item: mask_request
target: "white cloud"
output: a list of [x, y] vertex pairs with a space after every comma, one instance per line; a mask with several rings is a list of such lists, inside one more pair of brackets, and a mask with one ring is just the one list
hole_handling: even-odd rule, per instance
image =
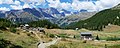
[[25, 3], [23, 6], [23, 8], [31, 8], [29, 4]]
[[93, 2], [81, 2], [77, 0], [74, 0], [72, 4], [73, 9], [77, 10], [84, 9], [88, 10], [89, 11], [94, 11], [101, 10], [105, 9], [110, 8], [116, 5], [120, 2], [120, 0], [102, 0], [95, 2], [97, 4], [93, 4]]
[[1, 7], [0, 10], [5, 11], [10, 11], [10, 9], [5, 7]]
[[10, 5], [10, 6], [12, 9], [19, 10], [23, 8], [21, 5]]
[[13, 0], [0, 0], [0, 4], [14, 4]]
[[101, 10], [105, 9], [110, 8], [118, 4], [119, 2], [120, 4], [120, 0], [102, 0], [95, 2], [95, 4], [92, 2], [82, 2], [78, 0], [73, 0], [72, 4], [68, 3], [62, 3], [58, 0], [46, 0], [50, 3], [49, 6], [51, 7], [64, 9], [68, 10], [72, 8], [74, 10], [78, 10], [78, 11], [82, 9], [85, 9], [89, 11], [94, 11]]
[[36, 2], [40, 4], [45, 3], [45, 0], [30, 0], [30, 2]]
[[[78, 10], [78, 11], [82, 9], [85, 9], [89, 11], [94, 11], [101, 10], [105, 9], [110, 8], [118, 4], [119, 2], [120, 4], [120, 0], [100, 0], [95, 2], [95, 4], [92, 3], [94, 2], [84, 2], [86, 1], [82, 2], [78, 0], [73, 0], [73, 2], [71, 3], [66, 3], [68, 2], [64, 3], [66, 2], [61, 3], [60, 0], [46, 0], [46, 1], [50, 3], [49, 5], [48, 3], [49, 7], [53, 7], [59, 9], [59, 10], [63, 9], [70, 10]], [[12, 1], [14, 0], [0, 0], [0, 4], [4, 4], [2, 3], [7, 4], [13, 4], [15, 5], [10, 5], [10, 7], [12, 7], [14, 9], [18, 9], [27, 8], [36, 7], [38, 5], [44, 5], [45, 4], [45, 0], [22, 0], [18, 1], [19, 0]], [[20, 4], [22, 3], [19, 1], [21, 1], [25, 3], [22, 7]], [[31, 3], [31, 4], [30, 5], [30, 3]]]
[[46, 0], [50, 3], [49, 6], [52, 7], [56, 8], [61, 7], [61, 4], [59, 0]]
[[99, 1], [103, 7], [105, 7], [114, 6], [117, 2], [116, 1], [118, 0], [101, 0]]
[[91, 2], [81, 2], [78, 0], [73, 0], [73, 3], [72, 4], [67, 2], [66, 3], [64, 2], [62, 3], [58, 0], [46, 0], [50, 3], [49, 6], [52, 7], [57, 8], [61, 9], [59, 8], [68, 10], [72, 9], [70, 10], [78, 10], [79, 11], [81, 9], [85, 9], [89, 10], [96, 9], [94, 7], [96, 6]]
[[20, 5], [20, 2], [18, 1], [13, 2], [16, 4], [14, 5]]
[[6, 4], [13, 4], [14, 3], [13, 0], [1, 0], [2, 5], [3, 3]]
[[102, 0], [95, 2], [96, 4], [96, 9], [101, 10], [102, 10], [113, 7], [120, 3], [120, 0]]
[[1, 0], [0, 3], [1, 5], [3, 2], [3, 0]]
[[30, 4], [29, 3], [35, 4], [36, 2], [38, 6], [39, 5], [45, 3], [45, 0], [21, 0], [22, 2]]
[[17, 10], [19, 10], [25, 8], [31, 8], [31, 6], [27, 3], [26, 2], [23, 6], [19, 4], [21, 3], [19, 1], [15, 1], [14, 4], [16, 5], [10, 5], [11, 8]]
[[62, 3], [58, 0], [46, 0], [51, 4], [47, 4], [51, 7], [53, 7], [61, 10], [62, 9], [66, 9], [67, 10], [71, 9], [71, 4], [69, 3]]
[[71, 9], [71, 4], [69, 3], [61, 3], [61, 7], [64, 9]]

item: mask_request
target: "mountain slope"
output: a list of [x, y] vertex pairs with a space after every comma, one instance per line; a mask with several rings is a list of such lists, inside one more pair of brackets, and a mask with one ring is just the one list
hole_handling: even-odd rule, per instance
[[56, 23], [60, 25], [61, 26], [69, 25], [70, 23], [77, 22], [80, 20], [84, 20], [91, 17], [97, 13], [98, 12], [82, 12], [78, 14], [73, 14], [69, 16], [62, 18], [56, 21]]
[[[73, 23], [67, 28], [76, 28], [76, 27], [80, 28], [84, 28], [92, 30], [102, 30], [104, 28], [106, 28], [104, 27], [111, 24], [118, 25], [120, 26], [120, 18], [119, 20], [120, 14], [120, 8], [119, 10], [120, 7], [117, 6], [120, 6], [120, 5], [118, 5], [114, 7], [113, 8], [104, 10], [99, 12], [90, 18], [85, 20], [82, 20], [78, 22], [74, 23]], [[117, 7], [119, 8], [116, 8]]]
[[38, 19], [39, 18], [35, 16], [31, 14], [30, 14], [27, 12], [11, 12], [7, 13], [7, 14], [5, 18], [13, 22], [26, 23], [26, 22], [37, 21]]

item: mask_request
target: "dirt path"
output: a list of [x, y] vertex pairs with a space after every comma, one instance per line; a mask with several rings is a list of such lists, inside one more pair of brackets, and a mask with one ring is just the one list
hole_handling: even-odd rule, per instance
[[41, 42], [38, 46], [38, 48], [47, 48], [48, 46], [56, 44], [61, 38], [58, 38], [50, 42], [46, 43]]
[[39, 40], [41, 43], [42, 41], [42, 40], [38, 35], [36, 32], [33, 32]]
[[38, 48], [47, 48], [48, 46], [56, 44], [61, 38], [53, 39], [53, 41], [47, 43], [43, 43], [43, 41], [38, 35], [36, 32], [37, 31], [32, 31], [36, 36], [39, 40], [40, 41], [38, 45]]

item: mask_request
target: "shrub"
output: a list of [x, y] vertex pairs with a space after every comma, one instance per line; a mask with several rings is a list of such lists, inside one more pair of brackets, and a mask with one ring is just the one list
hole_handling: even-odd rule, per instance
[[32, 34], [28, 33], [27, 32], [27, 36], [30, 36]]
[[49, 37], [54, 38], [56, 36], [53, 34], [49, 34]]
[[10, 30], [12, 33], [16, 33], [17, 30], [14, 28], [10, 28]]
[[34, 34], [32, 31], [31, 34]]
[[107, 44], [105, 44], [105, 48], [107, 48]]
[[84, 39], [83, 43], [87, 43], [86, 39], [85, 41]]
[[45, 37], [41, 36], [39, 37], [43, 38]]
[[16, 33], [19, 35], [20, 35], [20, 33]]

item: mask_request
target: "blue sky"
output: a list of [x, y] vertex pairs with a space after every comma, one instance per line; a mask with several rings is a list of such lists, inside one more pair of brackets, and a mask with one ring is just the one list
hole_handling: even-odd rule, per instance
[[19, 10], [19, 9], [28, 8], [46, 8], [53, 7], [59, 10], [64, 9], [70, 11], [81, 11], [79, 10], [84, 9], [90, 11], [90, 12], [95, 11], [99, 11], [105, 9], [110, 8], [120, 3], [120, 0], [0, 0], [0, 10], [3, 10], [8, 11], [12, 9]]
[[71, 0], [60, 0], [61, 3], [65, 3], [63, 2], [67, 3], [66, 2], [70, 3], [74, 2]]

